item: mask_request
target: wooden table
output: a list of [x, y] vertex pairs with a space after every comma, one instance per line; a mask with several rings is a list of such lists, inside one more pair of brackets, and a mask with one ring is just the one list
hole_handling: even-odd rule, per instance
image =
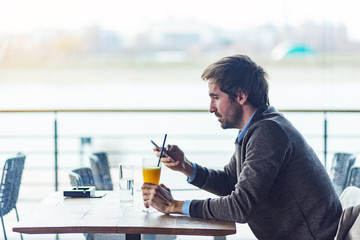
[[[119, 192], [100, 192], [106, 195], [100, 198], [64, 198], [61, 192], [54, 192], [47, 197], [27, 216], [22, 219], [13, 229], [14, 232], [33, 234], [50, 234], [73, 233], [119, 233], [126, 234], [126, 239], [140, 239], [142, 234], [192, 235], [217, 236], [222, 236], [236, 233], [235, 222], [228, 222], [199, 219], [177, 214], [171, 215], [167, 215], [157, 212], [146, 213], [141, 210], [145, 208], [140, 200], [134, 202], [134, 207], [120, 207]], [[191, 191], [187, 195], [192, 196]]]

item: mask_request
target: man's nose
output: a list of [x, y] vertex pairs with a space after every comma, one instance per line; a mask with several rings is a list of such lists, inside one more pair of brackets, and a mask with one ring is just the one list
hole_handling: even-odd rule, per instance
[[212, 102], [210, 103], [209, 112], [212, 113], [216, 111], [216, 108]]

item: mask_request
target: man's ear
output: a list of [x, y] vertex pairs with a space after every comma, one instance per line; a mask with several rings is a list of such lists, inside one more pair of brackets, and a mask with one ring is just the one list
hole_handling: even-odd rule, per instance
[[248, 94], [240, 90], [239, 89], [237, 99], [240, 105], [244, 105], [245, 104], [247, 100]]

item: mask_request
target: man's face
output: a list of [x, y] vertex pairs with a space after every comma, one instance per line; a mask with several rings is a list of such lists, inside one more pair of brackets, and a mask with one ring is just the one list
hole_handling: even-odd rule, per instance
[[235, 98], [234, 100], [229, 97], [229, 95], [221, 91], [215, 83], [213, 79], [210, 79], [208, 83], [209, 94], [210, 98], [210, 107], [209, 111], [215, 114], [223, 129], [232, 128], [236, 128], [240, 129], [242, 116], [242, 108], [238, 101]]

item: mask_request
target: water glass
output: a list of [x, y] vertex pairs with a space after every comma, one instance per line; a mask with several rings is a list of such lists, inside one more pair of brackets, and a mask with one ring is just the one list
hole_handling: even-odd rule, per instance
[[120, 201], [120, 205], [123, 206], [133, 206], [134, 194], [134, 180], [133, 167], [120, 164], [119, 167], [119, 181]]

